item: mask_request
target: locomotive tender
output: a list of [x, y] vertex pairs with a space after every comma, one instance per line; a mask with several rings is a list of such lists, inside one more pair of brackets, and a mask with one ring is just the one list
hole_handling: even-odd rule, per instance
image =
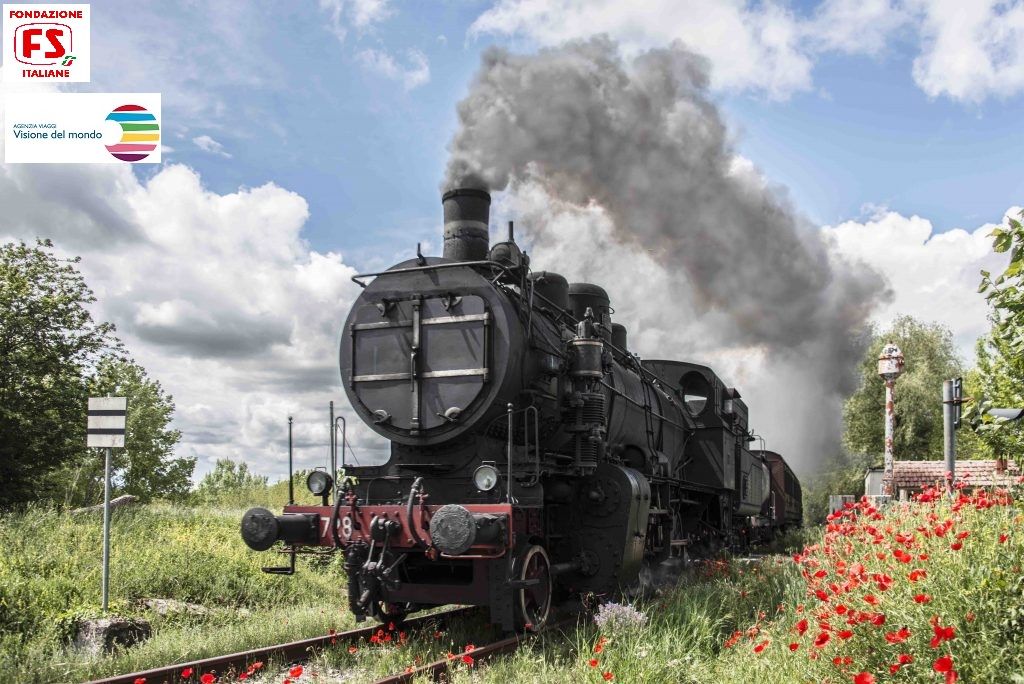
[[358, 619], [394, 620], [424, 607], [451, 603], [489, 605], [492, 621], [507, 629], [538, 630], [546, 624], [555, 596], [583, 593], [614, 594], [662, 567], [679, 563], [686, 546], [734, 545], [799, 521], [799, 484], [778, 453], [750, 451], [747, 408], [736, 390], [728, 387], [706, 366], [676, 360], [643, 360], [628, 351], [626, 328], [614, 322], [607, 292], [593, 283], [569, 283], [558, 273], [530, 271], [530, 259], [515, 242], [510, 222], [508, 240], [489, 246], [490, 194], [480, 189], [455, 189], [444, 194], [444, 257], [417, 256], [383, 272], [354, 278], [364, 288], [343, 326], [340, 349], [341, 376], [351, 404], [362, 420], [391, 443], [391, 459], [384, 465], [345, 468], [340, 484], [322, 470], [310, 474], [309, 489], [324, 498], [322, 506], [288, 505], [281, 516], [256, 507], [242, 517], [242, 536], [251, 549], [266, 550], [279, 540], [293, 553], [317, 545], [345, 551], [349, 607]]

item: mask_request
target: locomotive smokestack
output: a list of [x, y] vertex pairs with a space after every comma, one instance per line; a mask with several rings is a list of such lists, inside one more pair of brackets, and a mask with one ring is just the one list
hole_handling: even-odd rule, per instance
[[488, 231], [489, 219], [490, 195], [485, 190], [470, 188], [457, 188], [444, 193], [442, 200], [444, 215], [444, 242], [443, 257], [459, 261], [479, 261], [487, 259], [489, 248], [489, 235]]

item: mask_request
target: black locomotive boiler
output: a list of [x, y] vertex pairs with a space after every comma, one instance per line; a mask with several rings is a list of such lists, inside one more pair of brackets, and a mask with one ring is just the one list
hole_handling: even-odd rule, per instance
[[489, 245], [489, 193], [478, 189], [455, 189], [444, 194], [444, 256], [417, 256], [383, 272], [355, 277], [364, 288], [349, 314], [340, 339], [341, 378], [353, 408], [364, 422], [391, 442], [391, 457], [384, 465], [347, 468], [338, 484], [322, 470], [310, 475], [310, 490], [325, 497], [323, 506], [290, 505], [281, 516], [256, 507], [242, 517], [242, 536], [251, 549], [266, 550], [279, 540], [294, 553], [312, 545], [344, 550], [350, 609], [360, 619], [392, 620], [424, 607], [453, 603], [490, 606], [492, 621], [508, 629], [540, 630], [548, 619], [554, 596], [585, 592], [610, 595], [637, 582], [642, 575], [679, 561], [686, 548], [741, 544], [791, 520], [783, 514], [799, 506], [799, 484], [784, 511], [771, 496], [774, 468], [766, 453], [752, 452], [746, 404], [706, 366], [676, 360], [643, 360], [629, 352], [625, 327], [612, 321], [610, 298], [598, 284], [568, 282], [558, 273], [531, 270], [529, 258], [512, 239]]

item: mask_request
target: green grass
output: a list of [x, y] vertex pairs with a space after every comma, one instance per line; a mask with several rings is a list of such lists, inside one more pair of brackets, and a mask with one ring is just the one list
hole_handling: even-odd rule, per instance
[[[0, 649], [0, 682], [63, 682], [162, 665], [326, 632], [328, 628], [343, 629], [351, 623], [343, 604], [340, 558], [323, 564], [300, 557], [299, 570], [292, 578], [262, 574], [261, 565], [283, 562], [283, 556], [251, 552], [242, 542], [238, 532], [242, 508], [187, 507], [158, 504], [115, 511], [112, 525], [111, 584], [112, 610], [118, 614], [144, 616], [153, 623], [154, 637], [142, 645], [106, 658], [83, 657], [64, 648], [77, 618], [99, 615], [102, 523], [100, 514], [72, 515], [46, 508], [0, 517]], [[137, 600], [152, 597], [180, 599], [213, 609], [203, 617], [159, 616], [138, 607]], [[240, 617], [239, 607], [251, 612]]]
[[[674, 589], [636, 605], [649, 618], [646, 626], [602, 634], [590, 620], [563, 633], [544, 633], [514, 654], [482, 666], [460, 662], [467, 643], [481, 644], [497, 636], [481, 615], [438, 631], [432, 627], [400, 637], [398, 627], [385, 644], [360, 643], [352, 653], [345, 645], [314, 656], [297, 682], [366, 682], [455, 653], [454, 682], [572, 683], [623, 682], [827, 682], [839, 684], [867, 672], [879, 682], [944, 682], [931, 666], [940, 655], [952, 655], [961, 682], [1024, 682], [1024, 504], [987, 506], [975, 497], [953, 507], [946, 501], [896, 506], [882, 513], [867, 511], [787, 540], [805, 548], [797, 564], [788, 553], [767, 556], [758, 563], [719, 561], [691, 568]], [[295, 577], [273, 577], [258, 571], [272, 556], [250, 552], [237, 537], [241, 507], [151, 505], [115, 515], [112, 593], [119, 613], [140, 614], [135, 599], [167, 596], [211, 607], [206, 617], [151, 617], [155, 633], [148, 642], [105, 658], [77, 655], [62, 646], [74, 617], [95, 614], [99, 599], [100, 516], [74, 516], [42, 509], [0, 518], [0, 540], [6, 552], [0, 562], [0, 682], [73, 682], [350, 628], [353, 624], [343, 605], [343, 579], [339, 557], [323, 565], [303, 560]], [[932, 618], [955, 629], [955, 638], [932, 647]], [[283, 670], [270, 662], [259, 682], [281, 684]], [[906, 625], [913, 633], [904, 643], [890, 644], [884, 635]], [[284, 501], [282, 491], [264, 491], [264, 504], [273, 509]], [[868, 618], [846, 625], [850, 614], [885, 615], [885, 624], [875, 625]], [[889, 668], [901, 652], [914, 660], [891, 675]], [[849, 583], [854, 562], [865, 566], [856, 583]], [[938, 537], [933, 528], [947, 519], [953, 527]], [[908, 564], [893, 556], [896, 550], [914, 555]], [[812, 642], [823, 631], [831, 636], [820, 648]], [[926, 569], [926, 575], [910, 581], [912, 569]], [[806, 617], [809, 626], [802, 636], [795, 627]], [[920, 592], [932, 598], [922, 605], [912, 598]], [[962, 549], [949, 547], [963, 531]], [[892, 577], [882, 590], [878, 578]]]

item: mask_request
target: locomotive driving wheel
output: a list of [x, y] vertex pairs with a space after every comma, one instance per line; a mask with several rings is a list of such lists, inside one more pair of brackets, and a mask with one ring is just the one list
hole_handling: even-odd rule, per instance
[[526, 548], [519, 556], [515, 568], [515, 578], [520, 588], [514, 589], [514, 600], [516, 623], [518, 628], [534, 632], [542, 630], [548, 619], [551, 607], [553, 592], [550, 558], [544, 548], [537, 544]]

